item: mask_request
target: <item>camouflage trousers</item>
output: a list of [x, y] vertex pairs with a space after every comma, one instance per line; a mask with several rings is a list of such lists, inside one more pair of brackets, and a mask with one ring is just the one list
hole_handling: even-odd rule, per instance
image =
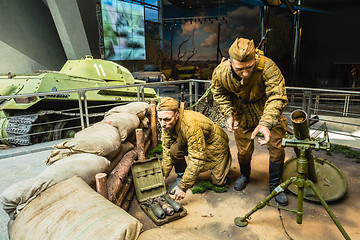
[[[272, 162], [279, 164], [283, 164], [285, 157], [285, 152], [283, 147], [281, 146], [282, 140], [285, 136], [287, 125], [287, 119], [282, 115], [280, 119], [279, 124], [272, 127], [270, 131], [271, 135], [270, 140], [267, 145], [270, 157], [269, 160]], [[239, 128], [234, 131], [234, 134], [238, 151], [238, 159], [239, 163], [243, 164], [250, 163], [254, 149], [254, 140], [251, 140], [251, 135], [254, 129], [254, 128], [247, 129]]]

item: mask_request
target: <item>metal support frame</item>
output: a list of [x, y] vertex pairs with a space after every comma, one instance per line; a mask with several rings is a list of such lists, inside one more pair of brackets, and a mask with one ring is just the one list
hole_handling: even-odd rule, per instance
[[191, 105], [193, 102], [193, 96], [191, 95], [193, 95], [192, 91], [193, 93], [192, 89], [193, 83], [191, 80], [189, 83], [189, 104]]
[[142, 86], [140, 87], [141, 93], [141, 101], [144, 102], [145, 100], [145, 90], [144, 86]]
[[86, 92], [84, 92], [86, 91], [82, 92], [82, 94], [84, 102], [85, 115], [86, 127], [89, 127], [90, 126], [89, 121], [88, 105], [87, 102]]
[[348, 112], [350, 101], [350, 95], [346, 95], [345, 98], [345, 100], [343, 112], [343, 116], [348, 116]]
[[82, 99], [82, 92], [78, 92], [78, 98], [79, 108], [80, 116], [81, 126], [83, 130], [85, 127], [83, 116], [83, 112]]
[[195, 88], [195, 95], [194, 93], [195, 97], [195, 102], [197, 102], [199, 98], [198, 95], [198, 82], [194, 82]]
[[[294, 106], [295, 102], [295, 94], [291, 94], [290, 99], [291, 106], [292, 106]], [[292, 112], [294, 110], [293, 107], [291, 109]]]
[[311, 118], [311, 113], [312, 97], [312, 93], [314, 92], [310, 91], [305, 91], [303, 92], [302, 105], [302, 109], [304, 109], [307, 114], [308, 118]]
[[317, 94], [315, 98], [315, 102], [314, 106], [315, 110], [314, 108], [314, 114], [318, 114], [319, 107], [320, 101], [320, 94]]
[[140, 101], [140, 87], [142, 86], [137, 86], [137, 101]]
[[137, 101], [145, 101], [145, 87], [143, 86], [137, 86]]

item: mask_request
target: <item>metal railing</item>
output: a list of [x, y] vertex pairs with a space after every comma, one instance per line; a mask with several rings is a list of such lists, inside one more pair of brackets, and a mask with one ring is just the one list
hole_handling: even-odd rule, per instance
[[[185, 96], [187, 101], [191, 104], [197, 102], [203, 91], [207, 89], [204, 86], [210, 86], [211, 80], [204, 80], [190, 79], [188, 80], [180, 80], [168, 82], [145, 83], [128, 85], [90, 88], [51, 92], [26, 94], [16, 95], [0, 96], [0, 102], [14, 98], [43, 97], [53, 95], [76, 93], [78, 97], [78, 107], [70, 109], [61, 110], [63, 114], [69, 117], [66, 121], [71, 117], [72, 120], [79, 120], [80, 124], [69, 128], [65, 128], [61, 130], [83, 129], [91, 124], [90, 118], [93, 116], [88, 111], [94, 108], [107, 108], [123, 104], [125, 102], [115, 102], [93, 106], [89, 106], [87, 98], [87, 93], [91, 91], [135, 87], [137, 90], [137, 94], [133, 101], [145, 101], [144, 89], [149, 87], [157, 90], [159, 97], [166, 96], [170, 96], [176, 98], [181, 99], [181, 95]], [[325, 115], [341, 116], [344, 119], [349, 118], [360, 119], [360, 92], [354, 91], [335, 90], [312, 88], [286, 87], [289, 101], [285, 111], [291, 111], [295, 109], [300, 108], [306, 111], [311, 120], [311, 114], [316, 115], [320, 114]], [[357, 122], [336, 121], [323, 119], [325, 121], [337, 124], [344, 124], [360, 129], [360, 120]], [[60, 131], [59, 129], [52, 129], [33, 133], [29, 133], [30, 136]], [[47, 122], [34, 123], [38, 125], [45, 125], [54, 124], [54, 121], [45, 121]], [[44, 116], [48, 112], [56, 114], [56, 110], [47, 109], [43, 111]], [[6, 131], [6, 125], [2, 124], [0, 131]], [[181, 91], [181, 85], [186, 86], [184, 94]], [[97, 116], [103, 116], [104, 112], [97, 111]], [[8, 119], [13, 116], [0, 118], [0, 123], [4, 118]], [[0, 141], [6, 140], [6, 138], [0, 138]], [[61, 120], [57, 120], [56, 123], [59, 124]]]
[[347, 116], [359, 117], [360, 97], [360, 92], [356, 91], [334, 90], [326, 89], [310, 88], [290, 87], [286, 87], [289, 101], [289, 107], [295, 106], [295, 102], [301, 102], [302, 109], [306, 111], [309, 116], [313, 113], [313, 114], [317, 114], [320, 112], [324, 113], [341, 115], [346, 117]]

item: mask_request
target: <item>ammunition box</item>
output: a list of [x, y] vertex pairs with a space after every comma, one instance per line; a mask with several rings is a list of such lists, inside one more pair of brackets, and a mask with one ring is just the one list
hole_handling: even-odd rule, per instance
[[151, 158], [141, 162], [134, 162], [131, 168], [135, 189], [136, 196], [141, 208], [154, 223], [159, 226], [186, 216], [187, 212], [184, 207], [180, 212], [175, 212], [172, 216], [167, 215], [162, 219], [156, 217], [151, 208], [146, 202], [148, 198], [149, 199], [155, 198], [166, 194], [166, 189], [164, 180], [159, 159], [155, 158]]

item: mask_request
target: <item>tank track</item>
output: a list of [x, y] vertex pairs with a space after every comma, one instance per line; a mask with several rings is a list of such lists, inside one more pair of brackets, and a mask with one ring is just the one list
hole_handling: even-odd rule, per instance
[[21, 116], [14, 116], [10, 118], [9, 119], [6, 130], [7, 135], [8, 139], [7, 140], [10, 144], [17, 145], [25, 146], [26, 145], [31, 145], [31, 138], [29, 134], [31, 130], [32, 124], [37, 120], [39, 116], [38, 114], [33, 114], [35, 115]]
[[[80, 113], [68, 113], [60, 111], [50, 110], [43, 110], [45, 111], [40, 111], [34, 114], [25, 115], [19, 116], [13, 116], [9, 118], [8, 123], [6, 128], [7, 138], [7, 142], [12, 145], [21, 146], [26, 146], [32, 144], [31, 139], [31, 132], [33, 125], [40, 116], [51, 115], [74, 116], [80, 117]], [[103, 113], [94, 113], [89, 114], [89, 118], [103, 116]]]

